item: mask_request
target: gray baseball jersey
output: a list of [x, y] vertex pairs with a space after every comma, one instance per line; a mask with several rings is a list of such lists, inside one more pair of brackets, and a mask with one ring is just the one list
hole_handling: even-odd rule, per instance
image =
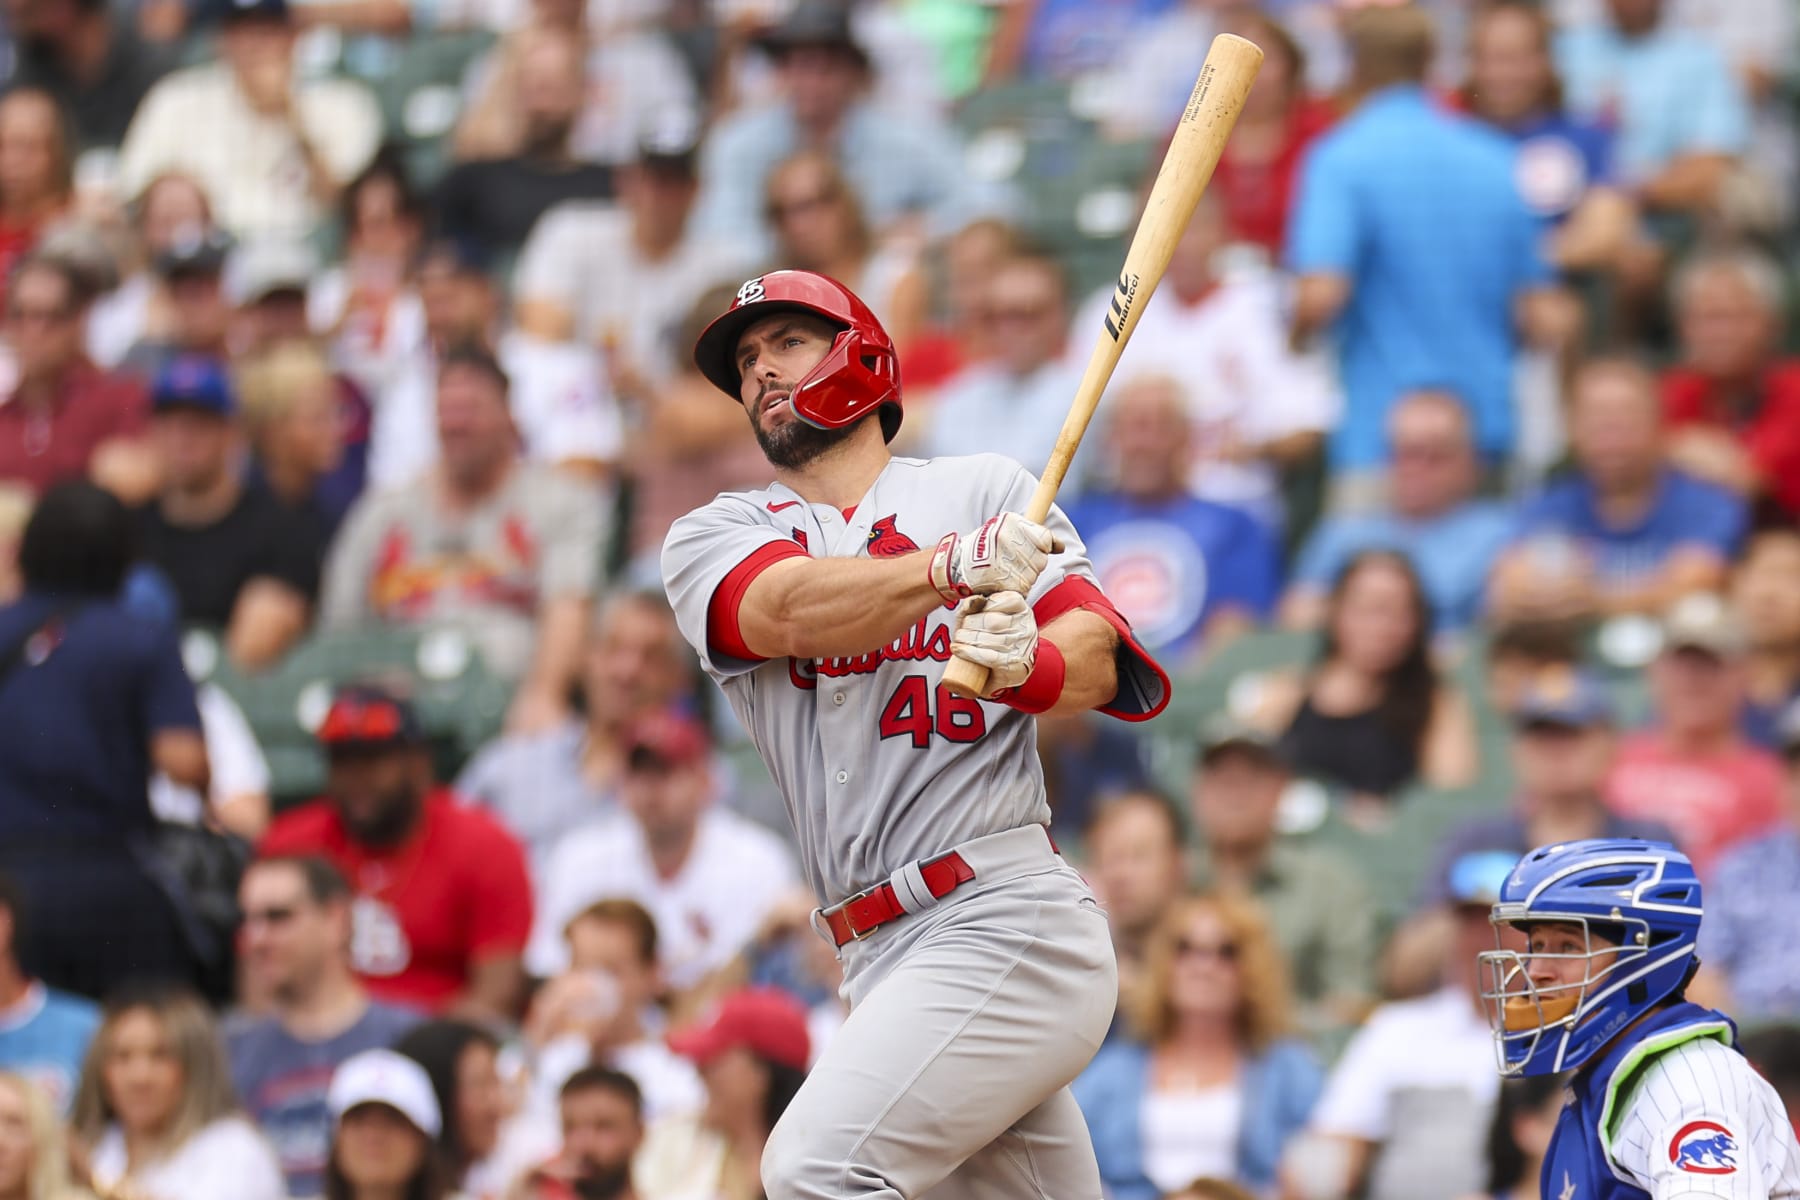
[[[1025, 509], [1037, 481], [1015, 461], [995, 454], [925, 460], [894, 457], [853, 511], [811, 504], [783, 485], [726, 494], [675, 522], [661, 555], [664, 581], [680, 627], [732, 704], [787, 802], [806, 879], [824, 905], [885, 880], [897, 868], [988, 834], [1050, 820], [1032, 717], [1001, 704], [956, 698], [938, 685], [950, 651], [954, 609], [936, 608], [893, 644], [850, 658], [757, 661], [728, 657], [709, 644], [709, 611], [720, 588], [744, 563], [787, 556], [797, 548], [814, 556], [894, 555], [931, 547], [947, 532], [968, 532], [992, 515]], [[1028, 597], [1042, 620], [1082, 603], [1102, 603], [1080, 540], [1061, 510], [1053, 509], [1047, 523], [1063, 544]], [[1167, 698], [1167, 677], [1128, 640], [1129, 653], [1120, 655], [1120, 693], [1104, 711], [1129, 719], [1153, 716]]]

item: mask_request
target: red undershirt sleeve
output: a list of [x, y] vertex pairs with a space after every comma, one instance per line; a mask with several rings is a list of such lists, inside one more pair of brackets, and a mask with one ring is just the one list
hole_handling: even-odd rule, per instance
[[750, 586], [761, 573], [777, 562], [796, 557], [807, 557], [807, 552], [795, 542], [778, 541], [761, 545], [728, 573], [715, 589], [708, 604], [707, 619], [708, 646], [712, 654], [753, 662], [763, 661], [763, 657], [750, 650], [744, 641], [739, 621], [740, 605]]

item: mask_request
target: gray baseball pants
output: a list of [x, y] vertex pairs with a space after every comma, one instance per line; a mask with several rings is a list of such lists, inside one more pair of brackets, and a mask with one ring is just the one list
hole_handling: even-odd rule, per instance
[[976, 877], [940, 900], [842, 948], [850, 1012], [767, 1142], [761, 1174], [768, 1200], [1096, 1200], [1101, 1184], [1085, 1122], [1067, 1086], [1091, 1059], [1109, 1027], [1117, 997], [1117, 975], [1106, 918], [1083, 880], [1053, 852], [1041, 826], [984, 836], [958, 848]]

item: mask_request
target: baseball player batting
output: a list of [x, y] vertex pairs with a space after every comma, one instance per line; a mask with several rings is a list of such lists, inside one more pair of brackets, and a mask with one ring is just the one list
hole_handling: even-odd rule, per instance
[[[777, 271], [746, 282], [694, 348], [699, 370], [743, 406], [777, 480], [765, 490], [728, 493], [675, 522], [661, 555], [664, 580], [682, 630], [748, 730], [786, 800], [806, 877], [821, 903], [813, 924], [840, 949], [850, 1013], [770, 1137], [761, 1166], [769, 1200], [949, 1197], [1097, 1200], [1101, 1184], [1083, 1118], [1067, 1088], [1100, 1044], [1113, 1014], [1118, 984], [1106, 919], [1086, 885], [1053, 849], [1033, 714], [1098, 710], [1129, 721], [1152, 718], [1167, 703], [1169, 682], [1095, 583], [1077, 533], [1057, 508], [1042, 526], [1019, 516], [1037, 482], [1020, 464], [995, 454], [925, 460], [893, 457], [886, 446], [902, 422], [900, 371], [893, 343], [866, 306], [838, 282], [810, 272]], [[989, 684], [979, 698], [958, 698], [939, 684], [952, 655], [986, 667]]]
[[1595, 839], [1544, 846], [1522, 857], [1502, 888], [1491, 917], [1498, 930], [1519, 930], [1519, 945], [1481, 955], [1488, 976], [1483, 995], [1495, 1033], [1502, 1075], [1539, 1075], [1571, 1070], [1570, 1093], [1545, 1159], [1539, 1194], [1564, 1200], [1789, 1200], [1800, 1195], [1800, 1145], [1778, 1094], [1736, 1050], [1736, 1026], [1722, 1013], [1687, 1002], [1684, 992], [1698, 965], [1696, 942], [1703, 912], [1701, 886], [1687, 857], [1666, 843], [1624, 839]]

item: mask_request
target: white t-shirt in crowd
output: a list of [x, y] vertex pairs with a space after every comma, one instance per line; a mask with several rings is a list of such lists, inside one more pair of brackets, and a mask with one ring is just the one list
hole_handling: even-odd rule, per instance
[[[145, 1200], [285, 1200], [288, 1191], [275, 1152], [248, 1119], [235, 1115], [224, 1117], [201, 1129], [167, 1157], [129, 1173], [132, 1194]], [[105, 1194], [120, 1186], [127, 1176], [127, 1151], [122, 1130], [114, 1124], [106, 1129], [92, 1153], [91, 1168], [95, 1185]]]
[[677, 875], [667, 880], [657, 876], [640, 825], [628, 815], [619, 815], [571, 833], [550, 857], [541, 880], [537, 881], [538, 915], [524, 961], [531, 975], [546, 979], [565, 970], [569, 960], [563, 931], [570, 920], [596, 901], [611, 897], [631, 898], [646, 907], [656, 922], [662, 967], [672, 987], [688, 988], [731, 960], [753, 938], [776, 901], [800, 885], [791, 851], [775, 833], [716, 804], [702, 814], [689, 858]]
[[1150, 1091], [1144, 1098], [1141, 1111], [1144, 1173], [1162, 1192], [1175, 1193], [1200, 1178], [1232, 1179], [1236, 1174], [1236, 1154], [1243, 1114], [1243, 1097], [1235, 1081], [1225, 1085], [1196, 1091]]
[[[1262, 462], [1238, 463], [1221, 460], [1218, 448], [1229, 443], [1263, 444], [1295, 433], [1327, 430], [1336, 422], [1342, 400], [1330, 368], [1320, 355], [1296, 355], [1287, 344], [1288, 333], [1281, 309], [1279, 277], [1263, 268], [1241, 267], [1227, 272], [1218, 285], [1197, 302], [1183, 306], [1167, 287], [1145, 309], [1109, 385], [1116, 390], [1136, 375], [1167, 375], [1184, 385], [1191, 421], [1189, 489], [1200, 498], [1245, 509], [1273, 527], [1280, 523], [1279, 479], [1273, 466]], [[1075, 319], [1071, 353], [1086, 361], [1092, 332], [1100, 329], [1113, 295], [1110, 288], [1091, 297]]]
[[[225, 691], [212, 683], [205, 683], [195, 690], [210, 770], [210, 796], [215, 805], [237, 796], [266, 795], [271, 784], [268, 763], [243, 712]], [[160, 770], [150, 782], [151, 808], [161, 820], [198, 825], [205, 811], [197, 790], [176, 783]]]

